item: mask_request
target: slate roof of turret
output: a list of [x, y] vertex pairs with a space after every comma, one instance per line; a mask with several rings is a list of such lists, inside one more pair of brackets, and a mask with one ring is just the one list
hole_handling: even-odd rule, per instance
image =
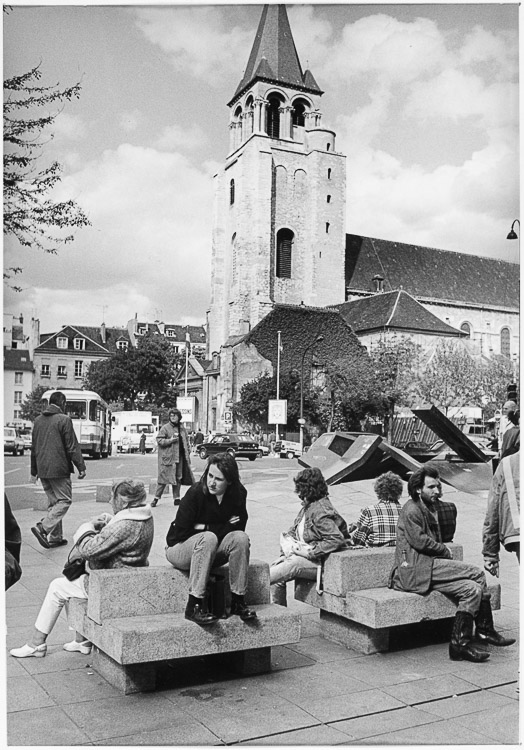
[[415, 332], [433, 335], [463, 337], [467, 334], [449, 325], [428, 310], [408, 293], [402, 290], [381, 293], [347, 302], [336, 306], [341, 315], [357, 335], [384, 330], [391, 330]]
[[437, 249], [351, 234], [346, 234], [346, 284], [349, 294], [374, 292], [373, 277], [378, 274], [383, 277], [385, 291], [403, 289], [417, 299], [447, 301], [458, 303], [518, 309], [519, 301], [519, 265], [487, 257]]
[[310, 71], [303, 72], [294, 43], [285, 5], [272, 4], [264, 6], [254, 42], [243, 77], [237, 88], [230, 105], [257, 79], [262, 79], [294, 88], [319, 94], [323, 94]]

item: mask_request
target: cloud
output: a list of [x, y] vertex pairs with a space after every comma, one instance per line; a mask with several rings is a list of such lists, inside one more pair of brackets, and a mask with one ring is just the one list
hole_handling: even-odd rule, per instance
[[175, 8], [140, 8], [135, 11], [137, 26], [151, 42], [159, 46], [166, 54], [176, 70], [198, 79], [204, 79], [211, 83], [220, 83], [224, 76], [236, 76], [240, 79], [242, 67], [245, 63], [238, 60], [251, 48], [253, 40], [253, 30], [244, 30], [237, 26], [227, 28], [221, 8], [212, 6], [201, 6], [183, 7], [179, 6]]
[[153, 144], [157, 149], [164, 150], [191, 149], [199, 148], [207, 142], [207, 137], [200, 126], [194, 126], [190, 129], [174, 124], [165, 127], [161, 134]]
[[120, 125], [123, 131], [127, 133], [131, 133], [136, 131], [141, 126], [144, 121], [144, 116], [141, 110], [136, 109], [131, 111], [122, 112], [120, 116]]
[[65, 139], [76, 141], [83, 139], [87, 136], [88, 130], [86, 125], [79, 116], [72, 115], [62, 111], [59, 116], [54, 121], [52, 126], [55, 137], [61, 137]]

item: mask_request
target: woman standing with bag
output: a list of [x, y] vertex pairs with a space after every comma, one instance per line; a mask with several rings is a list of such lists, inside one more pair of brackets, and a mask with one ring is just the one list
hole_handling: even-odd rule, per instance
[[[33, 635], [30, 642], [19, 648], [11, 649], [10, 654], [16, 658], [45, 657], [47, 652], [46, 641], [63, 608], [71, 598], [88, 599], [88, 570], [114, 568], [147, 566], [154, 533], [154, 525], [150, 506], [146, 504], [147, 494], [143, 483], [132, 479], [124, 479], [113, 484], [111, 504], [115, 515], [106, 513], [80, 526], [74, 536], [76, 552], [88, 563], [86, 573], [71, 581], [64, 576], [55, 579], [51, 582], [36, 620]], [[89, 655], [92, 644], [77, 633], [75, 640], [62, 646], [67, 651], [76, 651]]]
[[294, 478], [295, 490], [301, 501], [302, 507], [293, 524], [287, 533], [281, 535], [281, 556], [270, 567], [270, 578], [272, 602], [287, 607], [286, 583], [297, 578], [304, 578], [318, 581], [321, 562], [331, 552], [351, 546], [347, 524], [331, 503], [328, 496], [328, 487], [319, 468], [306, 468]]

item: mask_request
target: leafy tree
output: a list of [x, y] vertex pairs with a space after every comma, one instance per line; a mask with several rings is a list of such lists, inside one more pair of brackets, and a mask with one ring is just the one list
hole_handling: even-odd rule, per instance
[[175, 405], [176, 391], [172, 385], [175, 358], [172, 348], [166, 340], [153, 334], [147, 334], [139, 340], [137, 347], [118, 351], [110, 357], [91, 364], [85, 378], [85, 386], [96, 391], [107, 401], [123, 401], [125, 409], [148, 408], [152, 406]]
[[[88, 226], [90, 222], [83, 211], [74, 200], [54, 201], [49, 195], [61, 179], [62, 166], [56, 161], [41, 168], [37, 165], [44, 147], [53, 135], [45, 134], [60, 113], [61, 109], [66, 102], [79, 97], [80, 83], [62, 89], [57, 84], [50, 86], [39, 85], [42, 74], [38, 66], [25, 73], [4, 80], [4, 235], [14, 237], [22, 246], [33, 247], [48, 253], [56, 253], [60, 246], [73, 240], [74, 234], [64, 234], [63, 229]], [[4, 279], [7, 284], [18, 290], [12, 283], [13, 277], [22, 272], [22, 268], [15, 266], [4, 269]], [[47, 110], [52, 107], [59, 107], [54, 113]]]
[[437, 346], [419, 381], [418, 387], [422, 398], [442, 409], [446, 415], [450, 407], [457, 406], [469, 406], [482, 405], [484, 367], [482, 363], [474, 359], [463, 345], [453, 340], [443, 340]]
[[45, 391], [48, 390], [47, 386], [39, 385], [31, 391], [21, 405], [21, 418], [24, 420], [33, 421], [42, 413], [42, 397]]
[[519, 379], [518, 362], [514, 365], [510, 359], [499, 355], [494, 357], [484, 364], [482, 369], [481, 390], [479, 394], [479, 405], [484, 406], [484, 418], [488, 419], [494, 416], [496, 410], [501, 408], [502, 404], [507, 400], [507, 387], [511, 382], [519, 383]]

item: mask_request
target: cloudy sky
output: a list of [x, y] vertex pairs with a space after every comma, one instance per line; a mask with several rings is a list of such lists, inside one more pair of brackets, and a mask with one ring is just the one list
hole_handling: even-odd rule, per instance
[[[43, 333], [67, 324], [124, 326], [132, 316], [181, 324], [202, 324], [209, 302], [213, 188], [213, 175], [223, 162], [228, 149], [229, 102], [242, 76], [260, 17], [261, 5], [14, 6], [4, 20], [4, 77], [19, 74], [40, 63], [45, 84], [82, 82], [81, 100], [67, 104], [55, 122], [53, 139], [46, 145], [42, 163], [58, 158], [65, 170], [56, 198], [73, 197], [85, 210], [93, 226], [77, 231], [75, 241], [54, 257], [5, 243], [5, 263], [23, 266], [23, 293], [4, 292], [5, 311], [39, 317]], [[323, 123], [337, 132], [337, 149], [347, 155], [347, 232], [517, 261], [518, 243], [505, 240], [513, 219], [519, 216], [518, 173], [518, 4], [287, 5], [301, 65], [310, 68], [323, 91]]]

